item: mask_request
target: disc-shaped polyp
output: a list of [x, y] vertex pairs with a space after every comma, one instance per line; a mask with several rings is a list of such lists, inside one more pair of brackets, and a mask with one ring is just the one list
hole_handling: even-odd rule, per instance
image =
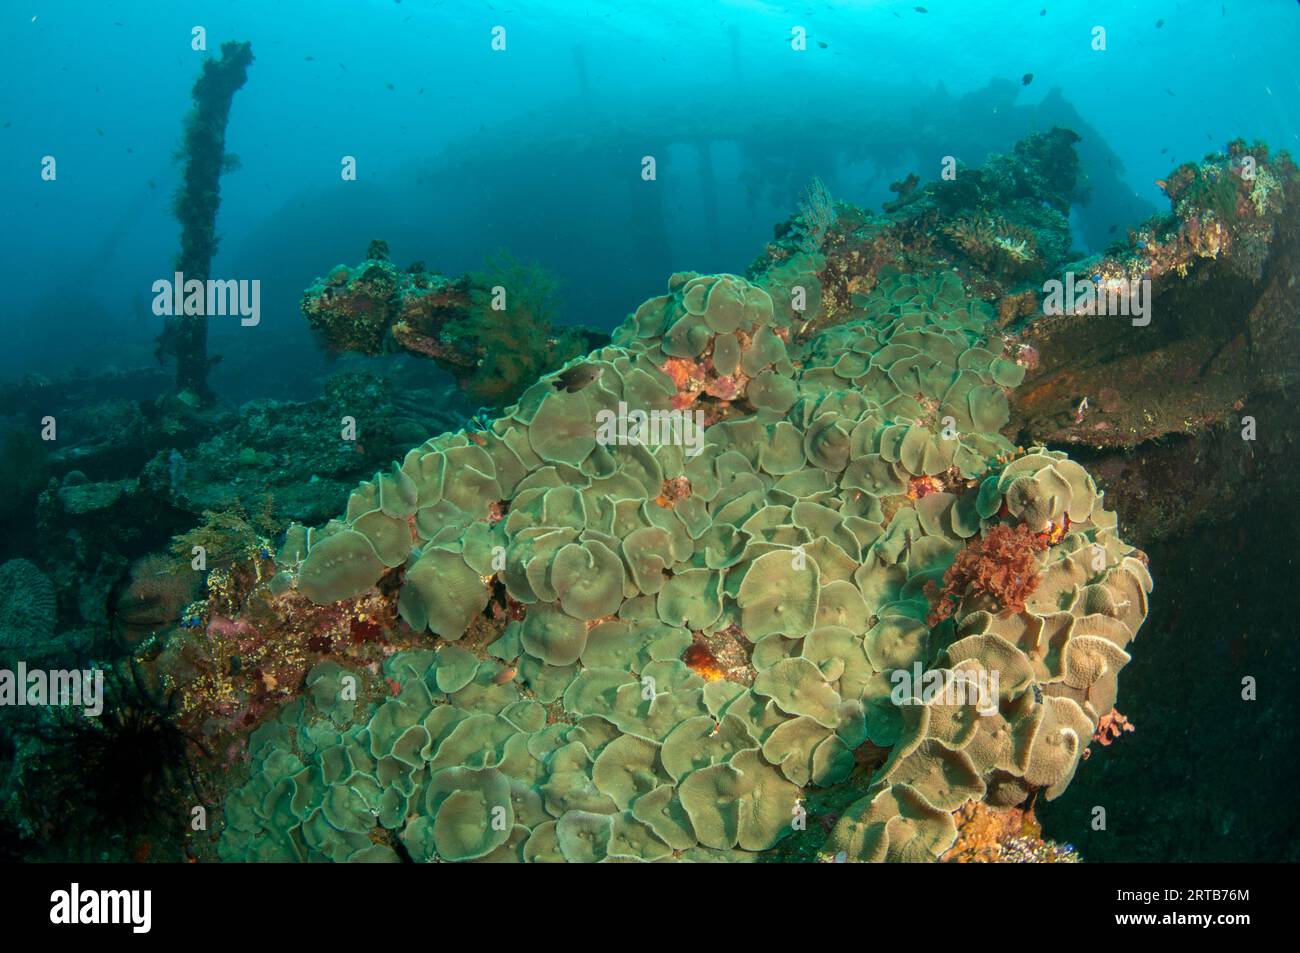
[[737, 602], [741, 609], [741, 625], [745, 635], [753, 642], [773, 632], [799, 637], [815, 626], [818, 595], [819, 571], [816, 562], [797, 550], [783, 550], [766, 553], [751, 563], [737, 593]]
[[466, 564], [460, 554], [446, 550], [433, 549], [425, 552], [407, 572], [401, 600], [409, 604], [405, 607], [398, 603], [403, 615], [412, 626], [420, 616], [409, 603], [416, 600], [430, 630], [445, 639], [455, 640], [461, 637], [474, 619], [487, 605], [489, 592], [481, 577]]
[[551, 568], [551, 581], [564, 612], [577, 619], [594, 620], [616, 613], [622, 601], [624, 576], [622, 563], [618, 556], [598, 540], [589, 540], [580, 544], [567, 544], [557, 553]]

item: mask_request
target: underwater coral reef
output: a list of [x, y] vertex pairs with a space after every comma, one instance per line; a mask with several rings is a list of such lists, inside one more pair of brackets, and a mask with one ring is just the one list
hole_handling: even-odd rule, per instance
[[[453, 372], [452, 389], [346, 371], [313, 403], [254, 401], [235, 411], [192, 407], [172, 396], [99, 410], [128, 441], [87, 440], [45, 456], [16, 443], [8, 453], [59, 473], [35, 493], [42, 565], [18, 557], [0, 564], [1, 646], [102, 657], [115, 715], [90, 734], [33, 711], [3, 756], [6, 819], [52, 854], [241, 861], [816, 861], [1077, 862], [1079, 853], [1044, 836], [1035, 809], [1064, 795], [1136, 723], [1117, 710], [1119, 681], [1147, 615], [1154, 580], [1141, 544], [1162, 539], [1151, 512], [1113, 506], [1142, 492], [1144, 462], [1191, 449], [1147, 442], [1200, 400], [1188, 448], [1216, 447], [1237, 390], [1207, 392], [1173, 375], [1169, 403], [1144, 420], [1093, 381], [1138, 361], [1213, 367], [1240, 359], [1234, 335], [1250, 334], [1288, 348], [1295, 323], [1218, 311], [1227, 330], [1217, 343], [1170, 332], [1136, 343], [1089, 315], [1044, 315], [1040, 284], [1065, 270], [1089, 277], [1095, 294], [1121, 279], [1149, 278], [1156, 302], [1183, 302], [1190, 283], [1292, 296], [1277, 269], [1295, 250], [1296, 173], [1288, 158], [1242, 142], [1170, 176], [1171, 213], [1142, 223], [1103, 255], [1071, 262], [1067, 212], [1078, 193], [1073, 133], [1053, 128], [949, 182], [901, 182], [882, 214], [835, 201], [819, 182], [744, 275], [677, 273], [610, 336], [558, 325], [545, 276], [505, 259], [459, 280], [393, 265], [379, 242], [359, 267], [338, 266], [304, 293], [302, 313], [334, 350], [416, 353]], [[111, 818], [115, 840], [97, 840], [61, 805], [81, 762], [137, 764], [125, 777], [105, 769], [88, 816]], [[1266, 402], [1295, 372], [1267, 363], [1227, 385]], [[200, 798], [212, 824], [192, 829], [167, 811]], [[1188, 495], [1158, 518], [1192, 520], [1198, 502]], [[1143, 449], [1122, 472], [1108, 454]], [[1221, 474], [1243, 506], [1252, 489]], [[75, 405], [76, 386], [49, 385]], [[42, 763], [52, 749], [80, 755]]]

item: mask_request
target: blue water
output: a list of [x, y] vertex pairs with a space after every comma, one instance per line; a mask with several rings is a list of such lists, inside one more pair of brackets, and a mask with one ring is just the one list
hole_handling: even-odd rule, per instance
[[[840, 198], [876, 206], [909, 170], [933, 178], [945, 153], [971, 165], [1069, 111], [1087, 124], [1123, 191], [1094, 195], [1091, 219], [1076, 221], [1080, 250], [1098, 247], [1108, 221], [1122, 230], [1131, 215], [1167, 206], [1154, 180], [1238, 136], [1297, 151], [1300, 6], [1288, 0], [1182, 0], [1096, 3], [1083, 0], [926, 0], [922, 14], [913, 2], [597, 2], [476, 0], [223, 0], [219, 2], [4, 0], [0, 14], [0, 317], [5, 333], [0, 374], [149, 363], [160, 320], [148, 311], [151, 283], [170, 274], [179, 235], [169, 204], [181, 171], [173, 158], [203, 53], [191, 49], [192, 27], [203, 26], [211, 54], [227, 39], [251, 40], [256, 61], [230, 115], [227, 145], [242, 167], [223, 178], [216, 276], [262, 279], [264, 319], [257, 329], [213, 326], [213, 349], [226, 355], [215, 384], [228, 397], [313, 388], [321, 360], [296, 306], [303, 287], [337, 263], [358, 261], [371, 238], [386, 238], [400, 263], [417, 260], [450, 275], [476, 268], [497, 248], [553, 269], [564, 283], [564, 320], [611, 328], [678, 269], [743, 272], [815, 174]], [[844, 121], [835, 144], [811, 147], [803, 130]], [[350, 154], [358, 161], [357, 181], [342, 181], [339, 162]], [[656, 154], [657, 181], [641, 180], [641, 159]], [[57, 180], [40, 178], [44, 156], [56, 157]], [[1106, 50], [1090, 48], [1095, 26], [1106, 29]], [[506, 49], [492, 50], [493, 27], [505, 27]], [[806, 30], [806, 50], [791, 49], [793, 28]]]

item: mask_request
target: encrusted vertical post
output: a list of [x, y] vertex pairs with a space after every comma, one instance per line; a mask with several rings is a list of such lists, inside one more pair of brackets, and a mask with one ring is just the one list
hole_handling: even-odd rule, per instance
[[[206, 59], [192, 92], [194, 106], [187, 119], [182, 152], [185, 164], [182, 184], [175, 197], [173, 211], [181, 226], [181, 250], [175, 266], [187, 282], [195, 279], [206, 282], [217, 246], [215, 224], [220, 202], [220, 176], [227, 166], [225, 135], [233, 95], [244, 85], [253, 57], [249, 42], [228, 41], [222, 45], [220, 59]], [[158, 356], [170, 355], [176, 359], [176, 391], [193, 394], [205, 405], [213, 400], [207, 377], [214, 360], [207, 354], [207, 318], [205, 314], [178, 314], [170, 317], [158, 343]]]

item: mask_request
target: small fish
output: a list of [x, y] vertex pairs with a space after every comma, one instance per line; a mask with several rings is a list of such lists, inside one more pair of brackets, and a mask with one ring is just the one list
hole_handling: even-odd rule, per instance
[[1160, 154], [1166, 154], [1168, 151], [1168, 147], [1165, 147], [1160, 150]]
[[600, 377], [603, 369], [596, 365], [584, 363], [577, 365], [559, 373], [552, 383], [557, 390], [562, 389], [570, 393], [575, 393], [581, 390]]
[[828, 44], [823, 41], [817, 41], [819, 47], [823, 49], [828, 48]]
[[517, 665], [512, 664], [502, 669], [495, 674], [492, 679], [493, 683], [497, 685], [503, 685], [513, 680], [517, 672]]
[[1155, 24], [1155, 28], [1158, 29], [1162, 28], [1164, 24], [1164, 19], [1158, 19]]
[[1022, 85], [1027, 86], [1033, 81], [1034, 75], [1032, 72], [1023, 75], [1022, 80]]
[[391, 91], [395, 90], [394, 84], [390, 82], [385, 83], [387, 90]]
[[1117, 224], [1112, 224], [1108, 230], [1108, 234], [1114, 234], [1117, 229]]
[[1167, 95], [1173, 97], [1177, 95], [1169, 88], [1165, 88], [1164, 91]]
[[927, 14], [928, 12], [927, 8], [920, 6], [915, 6], [914, 11], [921, 14]]
[[1044, 8], [1040, 10], [1040, 17], [1042, 16], [1046, 16], [1047, 12], [1046, 8]]
[[314, 61], [314, 56], [310, 54], [304, 55], [304, 60], [309, 62]]
[[481, 407], [467, 419], [467, 429], [476, 432], [486, 432], [492, 427], [493, 421], [493, 413], [491, 408], [485, 407]]

